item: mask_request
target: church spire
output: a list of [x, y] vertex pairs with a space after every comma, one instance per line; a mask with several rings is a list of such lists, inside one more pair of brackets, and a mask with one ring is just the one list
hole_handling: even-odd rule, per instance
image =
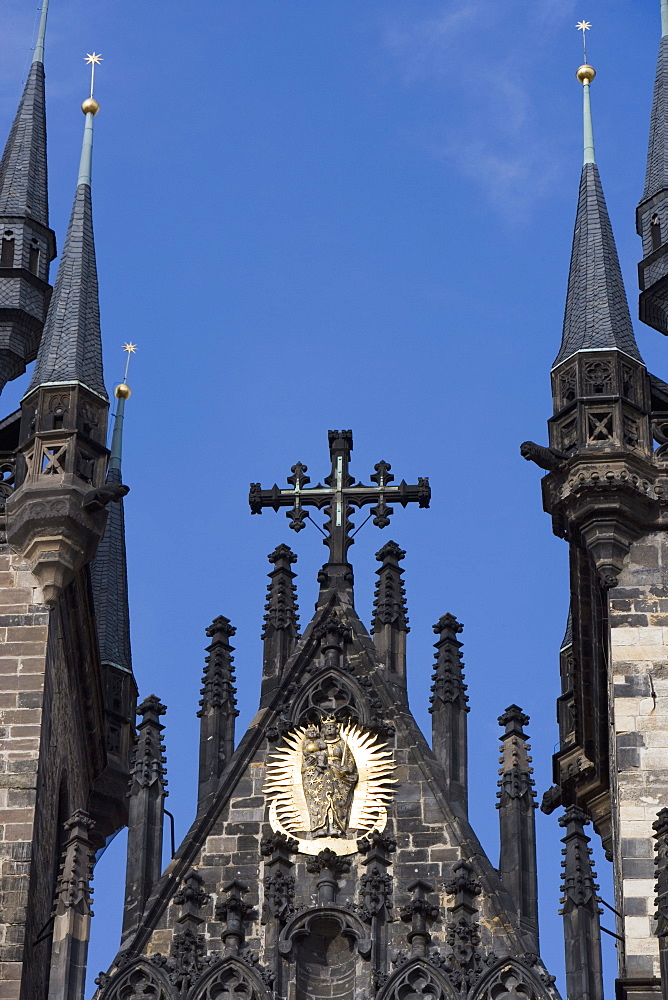
[[[596, 71], [585, 62], [575, 74], [583, 86], [584, 136], [583, 163], [570, 267], [566, 305], [561, 346], [552, 370], [553, 416], [549, 422], [550, 447], [546, 449], [527, 441], [520, 447], [524, 457], [551, 472], [558, 472], [573, 455], [604, 456], [609, 452], [650, 455], [652, 439], [649, 419], [650, 399], [648, 375], [636, 343], [623, 284], [616, 248], [595, 159], [589, 90]], [[617, 553], [611, 561], [612, 550], [606, 532], [589, 531], [587, 543], [600, 550], [595, 558], [601, 579], [610, 586], [617, 571]], [[562, 533], [555, 520], [555, 532]]]
[[30, 218], [44, 227], [48, 227], [48, 210], [44, 68], [44, 49], [48, 0], [43, 1], [37, 42], [32, 63], [15, 119], [8, 138], [0, 165], [0, 216], [21, 216]]
[[[93, 232], [91, 188], [93, 133], [93, 121], [100, 107], [92, 95], [82, 103], [85, 121], [78, 180], [68, 231], [34, 372], [26, 397], [41, 385], [79, 383], [107, 401], [107, 395], [103, 378], [97, 267]], [[101, 57], [94, 53], [86, 58], [93, 67]]]
[[636, 227], [643, 244], [643, 259], [639, 266], [640, 297], [639, 302], [640, 320], [668, 336], [668, 245], [665, 238], [668, 233], [668, 0], [660, 0], [661, 31], [652, 104], [644, 191], [636, 212]]
[[561, 347], [554, 363], [554, 368], [566, 361], [578, 352], [587, 351], [617, 350], [642, 363], [633, 330], [615, 243], [595, 157], [589, 88], [596, 74], [594, 68], [585, 64], [575, 73], [583, 88], [584, 154], [571, 258]]
[[[23, 400], [16, 489], [8, 505], [8, 536], [17, 550], [21, 551], [40, 580], [45, 603], [52, 604], [80, 567], [88, 563], [95, 553], [106, 520], [102, 509], [112, 498], [117, 500], [128, 490], [116, 483], [102, 491], [106, 472], [106, 435], [108, 400], [103, 377], [97, 275], [93, 234], [90, 177], [91, 172], [93, 119], [100, 107], [92, 95], [81, 104], [85, 119], [79, 181], [54, 293], [50, 304], [32, 380]], [[93, 68], [101, 58], [94, 53], [86, 58]], [[58, 497], [58, 505], [44, 504], [51, 494]]]
[[[137, 689], [132, 669], [124, 510], [122, 495], [118, 501], [109, 505], [107, 523], [95, 557], [91, 564], [91, 578], [104, 690], [106, 744], [110, 766], [118, 776], [118, 781], [126, 781], [131, 759], [133, 725], [136, 712]], [[123, 493], [121, 466], [122, 440], [125, 403], [132, 393], [126, 381], [127, 365], [124, 381], [115, 387], [117, 406], [112, 437], [111, 452], [107, 469], [106, 487]], [[125, 345], [126, 350], [135, 345]]]
[[40, 21], [38, 31], [38, 35], [33, 57], [33, 63], [43, 63], [44, 59], [44, 50], [47, 20], [48, 14], [49, 0], [43, 0], [40, 16]]
[[0, 330], [0, 392], [7, 381], [23, 373], [26, 366], [36, 355], [50, 297], [49, 273], [50, 263], [56, 255], [55, 236], [49, 225], [47, 178], [44, 49], [48, 0], [43, 0], [38, 37], [33, 60], [14, 121], [0, 163]]
[[[132, 671], [130, 640], [125, 530], [123, 499], [110, 506], [106, 528], [91, 569], [101, 660], [102, 664], [108, 664], [128, 672]], [[124, 382], [116, 386], [114, 393], [117, 403], [106, 479], [107, 483], [122, 484], [121, 466], [123, 428], [125, 404], [131, 393], [130, 387]]]

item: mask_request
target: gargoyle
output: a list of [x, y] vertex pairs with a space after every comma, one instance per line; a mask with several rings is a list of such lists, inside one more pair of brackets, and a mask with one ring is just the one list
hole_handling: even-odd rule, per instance
[[561, 468], [568, 457], [566, 454], [549, 447], [544, 447], [529, 441], [525, 441], [520, 446], [520, 454], [528, 461], [532, 461], [541, 468], [547, 471], [556, 471]]
[[111, 502], [119, 502], [129, 491], [129, 487], [123, 484], [113, 483], [109, 483], [102, 487], [90, 490], [84, 495], [82, 503], [83, 509], [90, 513], [96, 512], [104, 508]]
[[554, 785], [544, 792], [540, 808], [542, 812], [549, 815], [559, 806], [562, 804], [562, 789], [558, 786]]

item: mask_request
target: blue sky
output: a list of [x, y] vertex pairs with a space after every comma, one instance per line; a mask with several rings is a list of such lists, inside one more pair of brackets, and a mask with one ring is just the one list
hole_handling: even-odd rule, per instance
[[[539, 470], [519, 458], [521, 440], [545, 441], [550, 405], [549, 370], [559, 344], [581, 159], [581, 89], [573, 75], [582, 58], [576, 19], [592, 20], [588, 52], [599, 74], [592, 88], [597, 155], [634, 316], [639, 252], [633, 214], [642, 189], [652, 83], [659, 32], [659, 0], [507, 1], [405, 0], [205, 0], [187, 5], [169, 0], [52, 0], [46, 56], [52, 223], [62, 244], [76, 179], [87, 75], [82, 56], [95, 49], [105, 56], [98, 77], [93, 197], [108, 385], [122, 377], [124, 340], [140, 344], [131, 371], [124, 461], [134, 663], [141, 694], [157, 693], [167, 705], [166, 730], [170, 799], [180, 838], [192, 819], [196, 794], [197, 714], [206, 625], [220, 613], [235, 623], [241, 733], [257, 708], [267, 553], [284, 540], [297, 550], [302, 621], [309, 619], [324, 551], [315, 529], [293, 535], [282, 513], [249, 517], [248, 482], [281, 483], [297, 459], [318, 479], [327, 472], [327, 428], [354, 428], [353, 474], [364, 480], [381, 457], [407, 482], [428, 474], [434, 491], [431, 510], [400, 509], [384, 533], [367, 524], [352, 548], [358, 610], [367, 621], [373, 597], [375, 551], [391, 537], [407, 550], [410, 692], [415, 715], [426, 730], [434, 622], [447, 610], [461, 619], [470, 694], [471, 818], [493, 862], [497, 861], [497, 716], [513, 701], [530, 713], [538, 796], [551, 784], [559, 648], [567, 611], [567, 552], [541, 509]], [[8, 130], [31, 55], [39, 3], [5, 0], [0, 45], [0, 118]], [[119, 836], [98, 866], [90, 981], [114, 957], [120, 925], [124, 838]], [[560, 848], [557, 821], [538, 813], [543, 957], [559, 977], [563, 961], [558, 905]], [[663, 338], [636, 325], [640, 350], [653, 373], [668, 376]], [[3, 413], [13, 409], [27, 384], [24, 376], [5, 390]], [[598, 860], [602, 889], [610, 900], [608, 865]]]

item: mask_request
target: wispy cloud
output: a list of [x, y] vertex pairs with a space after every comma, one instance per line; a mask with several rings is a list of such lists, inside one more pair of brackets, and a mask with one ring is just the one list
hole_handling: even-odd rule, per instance
[[560, 168], [561, 155], [534, 102], [529, 84], [532, 72], [538, 70], [541, 54], [554, 32], [562, 29], [575, 7], [575, 0], [543, 0], [541, 4], [521, 5], [521, 16], [510, 18], [522, 28], [513, 35], [508, 30], [508, 8], [483, 0], [449, 0], [428, 17], [414, 16], [412, 11], [384, 24], [383, 41], [405, 86], [414, 86], [431, 81], [443, 90], [447, 122], [442, 128], [427, 125], [430, 135], [422, 133], [421, 141], [476, 184], [491, 206], [509, 222], [524, 223], [549, 188]]
[[388, 49], [395, 55], [400, 72], [407, 83], [447, 73], [449, 57], [456, 52], [459, 43], [463, 37], [470, 33], [472, 38], [475, 26], [481, 14], [481, 0], [469, 0], [454, 7], [450, 4], [438, 13], [427, 18], [416, 18], [412, 16], [399, 17], [385, 26], [384, 41]]

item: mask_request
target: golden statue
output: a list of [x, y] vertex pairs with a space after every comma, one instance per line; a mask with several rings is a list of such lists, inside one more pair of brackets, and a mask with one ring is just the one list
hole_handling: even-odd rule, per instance
[[267, 760], [264, 790], [269, 808], [269, 821], [273, 830], [298, 839], [300, 853], [314, 855], [326, 847], [341, 855], [354, 853], [357, 849], [357, 838], [374, 830], [383, 831], [387, 821], [387, 809], [394, 795], [394, 756], [376, 736], [351, 720], [340, 723], [331, 716], [318, 723], [293, 728]]
[[328, 717], [322, 722], [320, 730], [314, 725], [307, 726], [302, 751], [302, 784], [310, 821], [310, 837], [314, 839], [320, 837], [346, 837], [354, 791], [358, 781], [358, 769], [352, 752], [345, 739], [341, 736], [339, 724], [335, 718]]

